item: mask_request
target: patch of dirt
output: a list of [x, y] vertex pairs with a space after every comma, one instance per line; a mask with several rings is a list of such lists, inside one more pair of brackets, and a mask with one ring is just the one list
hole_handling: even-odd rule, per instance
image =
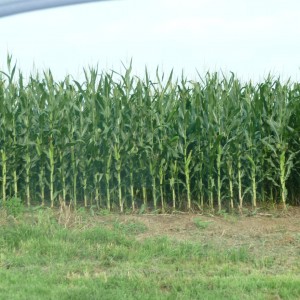
[[[137, 239], [143, 239], [149, 237], [162, 236], [166, 236], [180, 240], [195, 240], [205, 241], [207, 237], [220, 239], [225, 238], [232, 238], [243, 241], [244, 240], [257, 239], [274, 235], [282, 236], [283, 240], [277, 240], [277, 243], [285, 243], [284, 240], [288, 244], [292, 242], [294, 234], [300, 234], [300, 208], [291, 208], [285, 213], [280, 212], [266, 213], [258, 213], [252, 216], [246, 216], [225, 214], [221, 216], [217, 216], [201, 214], [194, 214], [184, 213], [164, 215], [145, 214], [137, 215], [117, 215], [117, 217], [109, 216], [103, 218], [118, 219], [119, 222], [141, 222], [149, 229], [145, 232], [136, 235]], [[196, 222], [207, 223], [206, 228], [199, 228]]]
[[[181, 241], [191, 241], [211, 245], [218, 246], [223, 249], [235, 247], [243, 247], [249, 250], [252, 254], [261, 257], [274, 257], [278, 260], [282, 259], [282, 264], [294, 267], [299, 267], [300, 249], [300, 207], [291, 207], [284, 213], [280, 210], [263, 212], [250, 216], [243, 215], [225, 214], [218, 216], [184, 213], [165, 215], [114, 215], [99, 217], [105, 224], [117, 219], [118, 222], [144, 224], [147, 229], [145, 232], [137, 233], [135, 236], [137, 240], [142, 240], [153, 237], [164, 236]], [[199, 223], [204, 225], [199, 227]]]

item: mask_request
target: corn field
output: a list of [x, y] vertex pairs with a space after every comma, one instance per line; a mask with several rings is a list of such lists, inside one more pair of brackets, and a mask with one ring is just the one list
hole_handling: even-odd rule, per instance
[[265, 203], [281, 203], [285, 209], [287, 204], [295, 205], [300, 203], [300, 146], [300, 83], [283, 82], [270, 76], [260, 83], [242, 83], [233, 74], [227, 78], [214, 73], [207, 73], [197, 81], [189, 81], [184, 78], [174, 80], [172, 73], [166, 77], [157, 73], [155, 79], [150, 79], [146, 70], [143, 79], [133, 76], [130, 67], [125, 70], [123, 75], [115, 72], [101, 73], [92, 68], [85, 70], [85, 80], [81, 84], [68, 76], [62, 81], [56, 83], [50, 71], [30, 76], [27, 80], [8, 57], [8, 70], [0, 74], [0, 198], [4, 204], [10, 197], [19, 197], [28, 205], [49, 205], [53, 207], [62, 201], [71, 202], [76, 206], [95, 207], [122, 212], [144, 208], [161, 211], [204, 209], [219, 211], [241, 208], [246, 205], [254, 208]]

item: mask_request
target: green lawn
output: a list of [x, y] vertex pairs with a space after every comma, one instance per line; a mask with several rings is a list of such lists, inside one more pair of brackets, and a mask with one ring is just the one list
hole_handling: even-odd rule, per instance
[[[141, 223], [122, 224], [117, 221], [103, 223], [95, 222], [96, 218], [82, 213], [73, 218], [72, 226], [65, 226], [54, 212], [48, 209], [24, 214], [15, 219], [1, 214], [0, 237], [0, 299], [60, 299], [169, 299], [300, 299], [300, 274], [299, 265], [286, 269], [281, 265], [282, 257], [277, 260], [275, 255], [271, 257], [253, 255], [247, 247], [225, 247], [210, 242], [180, 241], [167, 236], [151, 237], [140, 239], [134, 237], [141, 232], [145, 232], [149, 229]], [[205, 231], [205, 227], [198, 232]]]

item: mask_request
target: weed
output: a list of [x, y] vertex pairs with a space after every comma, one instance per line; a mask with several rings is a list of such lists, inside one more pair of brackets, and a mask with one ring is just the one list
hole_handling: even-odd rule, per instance
[[111, 211], [107, 209], [103, 208], [99, 210], [99, 215], [106, 216], [110, 215], [111, 213]]
[[200, 219], [202, 218], [194, 218], [193, 221], [195, 225], [198, 229], [206, 229], [209, 225], [212, 222], [210, 221], [204, 221]]
[[119, 222], [117, 218], [114, 223], [114, 229], [121, 232], [125, 234], [133, 234], [133, 235], [142, 233], [146, 232], [148, 228], [147, 227], [144, 223], [137, 221], [135, 221]]
[[7, 215], [11, 215], [15, 217], [19, 216], [24, 210], [24, 204], [23, 204], [21, 199], [16, 197], [12, 197], [5, 202], [3, 206], [6, 211]]

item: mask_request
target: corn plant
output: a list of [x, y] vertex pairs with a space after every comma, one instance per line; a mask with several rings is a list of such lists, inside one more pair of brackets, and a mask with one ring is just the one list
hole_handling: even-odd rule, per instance
[[98, 67], [84, 70], [84, 82], [75, 81], [69, 76], [59, 82], [55, 81], [50, 70], [32, 75], [27, 80], [8, 57], [8, 71], [0, 73], [0, 196], [4, 204], [8, 198], [17, 197], [23, 199], [28, 206], [37, 200], [43, 205], [54, 207], [60, 202], [72, 202], [76, 206], [82, 205], [86, 207], [95, 205], [99, 208], [114, 209], [123, 212], [129, 209], [133, 211], [143, 207], [161, 211], [182, 209], [191, 210], [195, 208], [222, 211], [225, 207], [232, 210], [250, 204], [255, 208], [265, 201], [280, 201], [285, 209], [287, 203], [296, 204], [299, 197], [299, 178], [300, 84], [273, 80], [270, 76], [260, 83], [241, 82], [233, 74], [228, 77], [214, 73], [207, 73], [197, 81], [189, 81], [182, 76], [180, 80], [175, 79], [172, 72], [166, 77], [157, 73], [153, 82], [146, 69], [144, 79], [133, 76], [131, 64], [123, 74], [99, 72]]

